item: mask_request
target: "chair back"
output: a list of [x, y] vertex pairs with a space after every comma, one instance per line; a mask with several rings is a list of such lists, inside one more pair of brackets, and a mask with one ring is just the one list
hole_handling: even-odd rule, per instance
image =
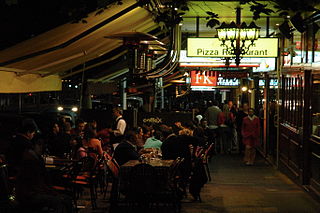
[[209, 144], [211, 145], [204, 151], [203, 158], [204, 163], [208, 163], [208, 158], [210, 157], [211, 151], [213, 148], [213, 144]]
[[107, 160], [107, 163], [106, 163], [109, 170], [114, 178], [118, 178], [119, 177], [119, 173], [120, 167], [114, 158], [110, 159], [112, 160]]
[[203, 147], [198, 146], [195, 148], [194, 157], [198, 158], [196, 157], [198, 157], [202, 155], [205, 151], [203, 148]]
[[176, 175], [179, 168], [181, 164], [184, 160], [184, 158], [178, 157], [177, 157], [172, 164], [169, 169], [169, 177], [172, 178], [170, 177], [174, 178]]
[[176, 191], [178, 186], [178, 182], [180, 181], [181, 177], [180, 170], [181, 164], [184, 160], [184, 158], [182, 158], [178, 157], [173, 163], [170, 167], [169, 169], [168, 176], [168, 185], [171, 189]]
[[71, 170], [70, 171], [70, 176], [72, 179], [76, 179], [77, 176], [85, 173], [90, 175], [90, 177], [92, 177], [95, 171], [97, 163], [96, 163], [95, 159], [89, 156], [85, 157], [84, 157], [79, 160], [75, 162], [74, 163]]

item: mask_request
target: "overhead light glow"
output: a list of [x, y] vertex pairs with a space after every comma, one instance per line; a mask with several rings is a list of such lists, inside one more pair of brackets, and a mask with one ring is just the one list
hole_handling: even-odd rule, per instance
[[60, 106], [58, 107], [57, 108], [58, 111], [62, 111], [63, 109], [64, 108]]
[[79, 111], [78, 110], [78, 108], [76, 107], [72, 107], [72, 111], [75, 112]]
[[240, 89], [244, 92], [245, 92], [249, 89], [245, 86]]

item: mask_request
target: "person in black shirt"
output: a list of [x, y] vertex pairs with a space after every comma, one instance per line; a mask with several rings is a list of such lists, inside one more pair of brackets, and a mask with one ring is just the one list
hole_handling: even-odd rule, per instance
[[31, 141], [36, 133], [36, 129], [35, 125], [31, 123], [26, 123], [28, 124], [23, 124], [23, 125], [19, 130], [19, 134], [15, 135], [10, 144], [6, 155], [6, 158], [8, 162], [9, 168], [11, 175], [16, 175], [18, 167], [20, 166], [24, 152], [28, 149], [33, 149], [33, 145]]
[[137, 132], [133, 130], [129, 130], [125, 135], [124, 139], [115, 149], [114, 153], [114, 157], [117, 162], [120, 166], [129, 161], [130, 160], [135, 160], [139, 159], [139, 154], [137, 151], [137, 145], [136, 147], [137, 141]]
[[47, 141], [48, 154], [56, 156], [63, 157], [65, 153], [69, 153], [70, 151], [70, 142], [71, 138], [66, 136], [65, 135], [61, 130], [62, 128], [59, 127], [57, 123], [53, 123], [51, 127], [51, 132], [48, 134]]

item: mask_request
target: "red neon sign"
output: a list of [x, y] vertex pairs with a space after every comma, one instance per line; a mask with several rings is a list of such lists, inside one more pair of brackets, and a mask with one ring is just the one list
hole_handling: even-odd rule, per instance
[[216, 71], [191, 71], [191, 86], [217, 86], [217, 75]]

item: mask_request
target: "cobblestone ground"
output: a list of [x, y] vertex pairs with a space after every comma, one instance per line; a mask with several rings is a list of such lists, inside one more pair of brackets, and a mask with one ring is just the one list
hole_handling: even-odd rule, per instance
[[[206, 184], [201, 193], [202, 203], [189, 201], [190, 196], [183, 200], [182, 205], [182, 213], [215, 213], [219, 212], [228, 213], [320, 213], [320, 202], [315, 200], [309, 195], [285, 176], [266, 163], [263, 159], [259, 158], [254, 166], [244, 166], [239, 155], [219, 155], [213, 157], [210, 163], [210, 168], [212, 181]], [[80, 213], [95, 212], [108, 212], [108, 201], [101, 199], [102, 195], [99, 195], [98, 204], [98, 209], [92, 210], [90, 206], [89, 196], [87, 195], [84, 200], [79, 201], [87, 208], [79, 210]]]

